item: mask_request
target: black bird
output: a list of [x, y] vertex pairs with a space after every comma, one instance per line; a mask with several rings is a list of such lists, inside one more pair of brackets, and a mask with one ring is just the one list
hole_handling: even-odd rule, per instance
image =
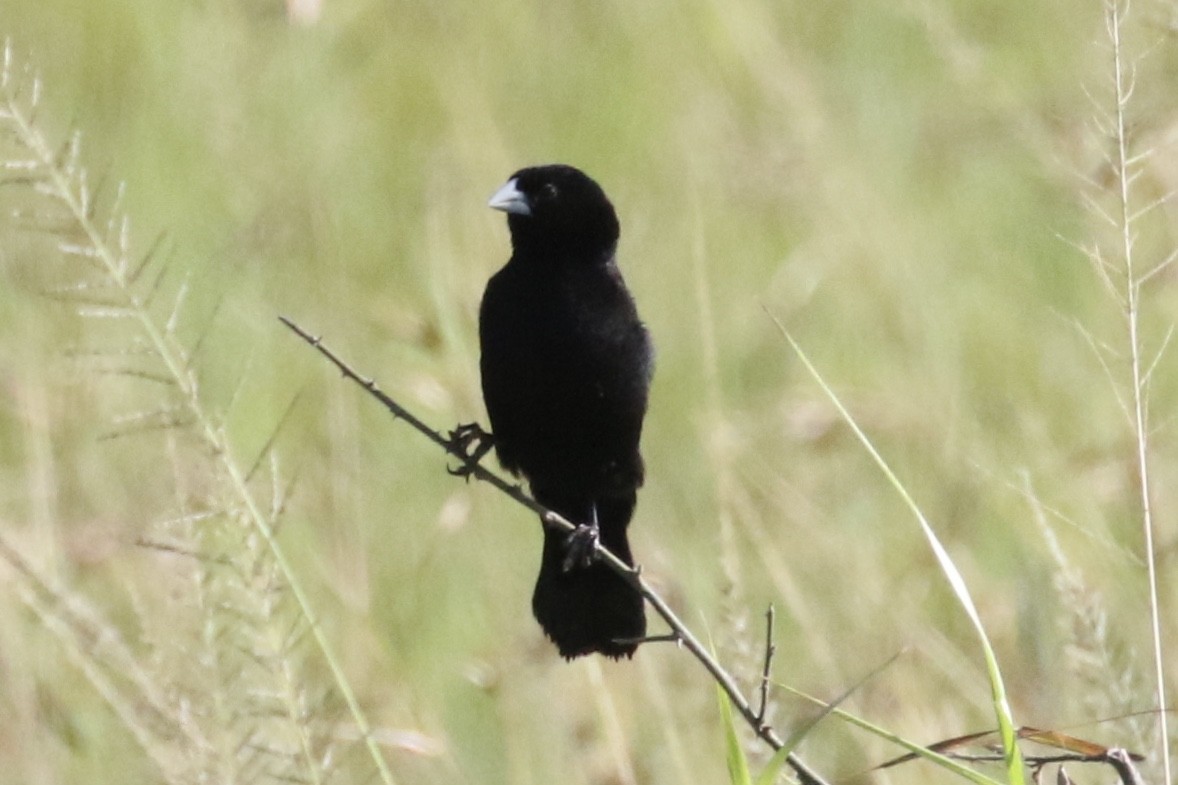
[[497, 456], [505, 469], [528, 479], [535, 500], [579, 526], [575, 536], [545, 527], [541, 567], [533, 595], [533, 614], [565, 659], [598, 652], [613, 658], [632, 655], [646, 628], [642, 597], [606, 565], [588, 559], [594, 538], [628, 564], [634, 564], [626, 534], [645, 474], [639, 444], [653, 368], [652, 344], [615, 262], [619, 224], [613, 207], [598, 184], [578, 169], [560, 164], [521, 169], [491, 199], [488, 206], [506, 212], [514, 251], [508, 263], [490, 279], [483, 297], [479, 316], [482, 388]]

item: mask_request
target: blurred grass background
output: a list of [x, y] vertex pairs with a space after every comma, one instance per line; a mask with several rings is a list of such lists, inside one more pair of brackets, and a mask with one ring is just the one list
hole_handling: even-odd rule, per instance
[[[189, 286], [180, 336], [196, 344], [205, 399], [224, 417], [242, 460], [261, 451], [297, 394], [276, 446], [285, 471], [296, 478], [281, 532], [375, 724], [397, 732], [388, 754], [399, 782], [598, 783], [721, 781], [724, 766], [713, 693], [697, 665], [672, 647], [649, 646], [630, 663], [561, 662], [530, 617], [529, 600], [541, 540], [531, 517], [490, 491], [448, 478], [440, 454], [330, 370], [275, 320], [290, 315], [438, 427], [485, 418], [478, 391], [476, 314], [483, 283], [510, 253], [503, 217], [485, 208], [486, 198], [516, 167], [550, 161], [574, 163], [602, 182], [622, 217], [621, 264], [658, 345], [658, 369], [644, 444], [649, 476], [634, 527], [634, 548], [648, 575], [749, 684], [758, 674], [764, 605], [778, 606], [778, 679], [832, 697], [898, 649], [907, 652], [846, 706], [916, 741], [929, 742], [994, 725], [980, 654], [913, 520], [791, 355], [765, 310], [785, 321], [908, 484], [965, 574], [995, 643], [1018, 721], [1134, 748], [1152, 740], [1150, 721], [1093, 723], [1122, 711], [1151, 709], [1148, 614], [1132, 432], [1116, 399], [1129, 391], [1123, 316], [1078, 249], [1105, 231], [1084, 206], [1085, 180], [1111, 185], [1095, 120], [1110, 68], [1100, 4], [1061, 2], [601, 2], [406, 3], [336, 0], [298, 16], [274, 1], [0, 0], [0, 32], [44, 79], [39, 125], [57, 140], [78, 129], [92, 180], [123, 181], [138, 251], [162, 236], [168, 293]], [[134, 642], [174, 613], [152, 589], [153, 554], [133, 544], [175, 507], [175, 477], [160, 468], [167, 441], [156, 432], [106, 440], [120, 415], [148, 405], [151, 386], [97, 373], [76, 354], [111, 338], [38, 293], [70, 280], [23, 231], [0, 223], [3, 406], [0, 413], [0, 514], [5, 532], [31, 560], [108, 614]], [[11, 593], [0, 599], [0, 783], [156, 782], [158, 775], [59, 648]], [[1144, 54], [1132, 131], [1143, 147], [1158, 145], [1142, 186], [1163, 193], [1175, 184], [1175, 49], [1164, 4], [1135, 10], [1130, 46]], [[1178, 379], [1170, 354], [1152, 374], [1153, 454], [1163, 602], [1174, 604], [1175, 453], [1170, 436]], [[828, 719], [803, 750], [830, 777], [848, 778], [899, 752]], [[1146, 290], [1143, 345], [1156, 350], [1172, 320], [1178, 291], [1165, 273]], [[1174, 245], [1171, 216], [1162, 212], [1143, 251], [1159, 262]], [[911, 763], [873, 781], [940, 782], [945, 774]], [[774, 716], [785, 729], [812, 710], [783, 697]], [[1084, 333], [1120, 352], [1104, 370]]]

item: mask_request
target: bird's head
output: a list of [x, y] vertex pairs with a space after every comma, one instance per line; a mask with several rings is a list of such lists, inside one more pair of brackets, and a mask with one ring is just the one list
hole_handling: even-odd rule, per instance
[[612, 205], [598, 184], [578, 169], [565, 165], [547, 165], [518, 170], [492, 197], [488, 206], [507, 213], [514, 251], [528, 255], [538, 254], [597, 260], [612, 257], [619, 235], [619, 224]]

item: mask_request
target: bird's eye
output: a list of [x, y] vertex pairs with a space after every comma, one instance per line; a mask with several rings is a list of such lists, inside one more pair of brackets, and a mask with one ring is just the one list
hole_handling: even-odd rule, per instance
[[554, 199], [558, 194], [558, 190], [555, 184], [551, 183], [545, 183], [541, 190], [541, 198], [548, 200]]

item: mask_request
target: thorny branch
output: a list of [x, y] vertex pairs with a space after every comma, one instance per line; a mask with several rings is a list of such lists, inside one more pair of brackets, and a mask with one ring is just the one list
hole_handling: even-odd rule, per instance
[[[463, 462], [452, 473], [486, 482], [522, 505], [538, 514], [546, 525], [572, 531], [576, 526], [556, 513], [545, 508], [527, 495], [518, 484], [511, 483], [477, 461], [486, 450], [480, 445], [471, 451], [470, 427], [461, 427], [447, 435], [433, 429], [380, 389], [373, 379], [364, 377], [322, 343], [320, 338], [312, 335], [285, 316], [279, 316], [280, 321], [337, 367], [343, 376], [358, 384], [379, 401], [397, 418], [402, 419], [448, 454]], [[698, 660], [725, 692], [732, 704], [759, 737], [774, 750], [780, 750], [785, 744], [775, 730], [764, 723], [764, 694], [760, 710], [755, 710], [730, 675], [670, 608], [666, 602], [642, 577], [640, 568], [632, 568], [598, 543], [594, 543], [597, 557], [628, 582], [670, 627], [673, 633], [666, 637], [684, 647]], [[803, 785], [827, 785], [826, 781], [813, 771], [796, 755], [790, 752], [786, 760]]]

